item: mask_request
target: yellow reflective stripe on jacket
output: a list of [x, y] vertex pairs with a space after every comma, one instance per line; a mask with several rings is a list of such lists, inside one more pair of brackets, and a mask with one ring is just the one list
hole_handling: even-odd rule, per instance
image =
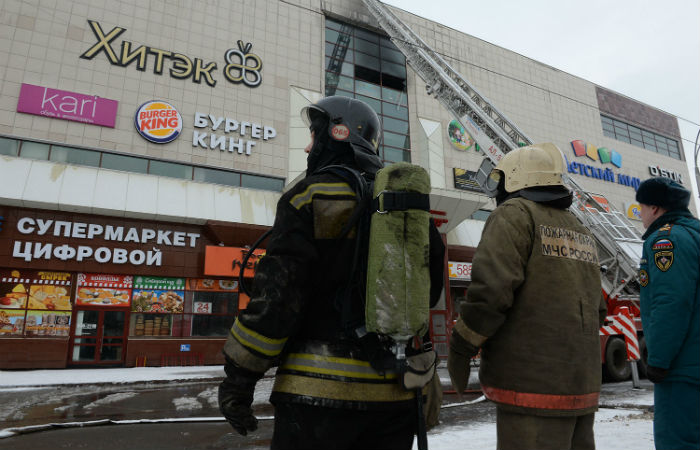
[[236, 339], [234, 335], [230, 334], [227, 339], [223, 350], [227, 357], [235, 362], [239, 366], [254, 372], [264, 373], [272, 366], [274, 359], [255, 353]]
[[371, 380], [397, 380], [397, 374], [389, 371], [383, 376], [376, 372], [367, 361], [353, 359], [349, 358], [337, 357], [304, 353], [293, 353], [285, 356], [284, 361], [280, 366], [280, 369], [287, 370], [293, 370], [299, 372], [307, 372], [313, 374], [320, 374], [350, 378], [357, 378]]
[[246, 327], [236, 317], [236, 319], [231, 329], [231, 334], [240, 342], [245, 346], [265, 355], [273, 357], [278, 355], [282, 350], [288, 338], [270, 338], [256, 332]]
[[[398, 382], [388, 383], [353, 382], [304, 376], [292, 374], [282, 374], [278, 372], [275, 378], [273, 392], [291, 394], [306, 397], [312, 397], [344, 401], [371, 402], [394, 402], [415, 399], [415, 391], [403, 389]], [[427, 390], [424, 386], [423, 391], [424, 396]]]
[[305, 205], [311, 203], [315, 195], [340, 196], [356, 196], [355, 192], [350, 188], [349, 184], [342, 182], [336, 183], [315, 183], [310, 185], [302, 192], [294, 196], [290, 201], [290, 203], [294, 208], [299, 209]]

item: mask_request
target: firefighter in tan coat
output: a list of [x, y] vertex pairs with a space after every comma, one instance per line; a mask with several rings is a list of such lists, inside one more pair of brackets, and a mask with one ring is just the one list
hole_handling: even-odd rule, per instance
[[597, 409], [601, 382], [601, 360], [598, 330], [606, 316], [606, 307], [602, 294], [598, 257], [594, 238], [568, 209], [572, 202], [572, 194], [563, 184], [564, 161], [560, 150], [553, 144], [537, 144], [512, 151], [503, 158], [489, 176], [487, 190], [496, 197], [497, 207], [488, 218], [473, 261], [472, 281], [451, 336], [448, 368], [453, 385], [459, 394], [464, 391], [469, 375], [469, 360], [481, 350], [480, 380], [484, 394], [497, 404], [497, 449], [595, 449], [593, 432], [594, 414]]

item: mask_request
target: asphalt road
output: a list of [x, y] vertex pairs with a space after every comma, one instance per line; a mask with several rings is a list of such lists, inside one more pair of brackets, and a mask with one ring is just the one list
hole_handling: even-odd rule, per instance
[[[205, 381], [92, 386], [51, 387], [1, 392], [0, 397], [0, 429], [20, 429], [22, 433], [0, 439], [0, 450], [48, 450], [63, 449], [116, 450], [131, 449], [170, 450], [263, 449], [269, 448], [273, 423], [273, 409], [266, 401], [270, 387], [263, 384], [260, 394], [256, 391], [255, 415], [260, 418], [258, 430], [245, 437], [237, 435], [220, 416], [215, 395], [219, 380], [212, 379]], [[448, 429], [460, 423], [495, 423], [495, 405], [487, 401], [462, 406], [444, 407], [456, 402], [455, 395], [445, 394], [438, 428]], [[636, 396], [647, 396], [654, 387], [646, 380], [642, 380], [642, 390], [633, 390], [630, 382], [603, 385], [601, 404], [607, 407], [624, 407], [631, 404], [634, 409], [647, 410], [634, 400]], [[165, 418], [171, 422], [153, 423], [129, 423], [129, 420], [161, 420]], [[44, 427], [52, 423], [64, 424], [73, 422], [71, 426]], [[472, 394], [467, 400], [475, 399], [479, 394]], [[30, 426], [38, 426], [40, 431], [32, 430]], [[271, 378], [260, 382], [271, 384]], [[104, 424], [111, 420], [119, 423]]]
[[[63, 449], [116, 450], [131, 449], [170, 450], [269, 449], [273, 424], [273, 409], [268, 403], [254, 406], [254, 414], [259, 418], [259, 429], [245, 437], [234, 432], [222, 418], [209, 393], [214, 392], [218, 383], [210, 381], [178, 384], [113, 386], [106, 386], [89, 389], [82, 387], [62, 388], [60, 393], [48, 389], [20, 391], [9, 396], [4, 400], [26, 406], [13, 417], [7, 417], [0, 428], [19, 428], [22, 434], [0, 439], [0, 450], [46, 450]], [[495, 406], [489, 402], [483, 401], [475, 404], [448, 408], [441, 410], [441, 427], [447, 427], [462, 420], [495, 422]], [[176, 409], [172, 405], [182, 398], [199, 399], [201, 407]], [[156, 420], [168, 417], [176, 422], [150, 423], [126, 423], [131, 419]], [[456, 402], [455, 395], [444, 395], [443, 405]], [[27, 395], [36, 395], [36, 402], [26, 404]], [[115, 396], [121, 396], [119, 401], [100, 403]], [[475, 399], [479, 394], [472, 394], [463, 400]], [[110, 419], [119, 423], [105, 424]], [[51, 427], [45, 426], [52, 423], [58, 424]], [[37, 429], [28, 428], [35, 425]]]

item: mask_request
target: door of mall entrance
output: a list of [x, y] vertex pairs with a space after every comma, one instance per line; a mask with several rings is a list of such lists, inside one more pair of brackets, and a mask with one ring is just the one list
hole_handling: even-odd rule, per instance
[[106, 310], [93, 308], [76, 310], [74, 320], [75, 326], [71, 335], [71, 344], [69, 348], [68, 365], [123, 365], [126, 352], [126, 341], [128, 326], [128, 309], [112, 309]]

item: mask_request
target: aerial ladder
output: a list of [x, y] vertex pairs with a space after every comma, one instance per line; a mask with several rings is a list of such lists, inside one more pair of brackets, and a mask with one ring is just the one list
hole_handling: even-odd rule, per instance
[[336, 43], [334, 44], [330, 60], [327, 68], [326, 69], [329, 74], [326, 81], [326, 87], [329, 95], [334, 95], [338, 85], [339, 77], [347, 52], [351, 40], [349, 31], [351, 27], [347, 24], [343, 24], [339, 33]]
[[[468, 82], [388, 8], [378, 0], [362, 0], [366, 6], [392, 41], [406, 57], [408, 63], [426, 84], [426, 93], [436, 98], [459, 122], [479, 146], [485, 157], [477, 172], [476, 181], [483, 187], [490, 172], [505, 154], [516, 148], [532, 144], [532, 140]], [[638, 264], [641, 257], [642, 241], [638, 232], [629, 222], [623, 214], [586, 191], [574, 180], [565, 173], [565, 182], [574, 194], [574, 201], [570, 209], [580, 222], [590, 229], [598, 244], [602, 286], [608, 302], [609, 317], [613, 323], [608, 329], [616, 330], [615, 324], [618, 310], [628, 309], [627, 313], [638, 317], [633, 326], [637, 331], [641, 330], [639, 316], [639, 297]], [[625, 333], [620, 329], [620, 334], [625, 336], [628, 361], [639, 359], [639, 344], [635, 333]], [[635, 381], [637, 375], [635, 363], [630, 365]], [[601, 330], [601, 339], [607, 339], [609, 334], [603, 335], [604, 326]]]

